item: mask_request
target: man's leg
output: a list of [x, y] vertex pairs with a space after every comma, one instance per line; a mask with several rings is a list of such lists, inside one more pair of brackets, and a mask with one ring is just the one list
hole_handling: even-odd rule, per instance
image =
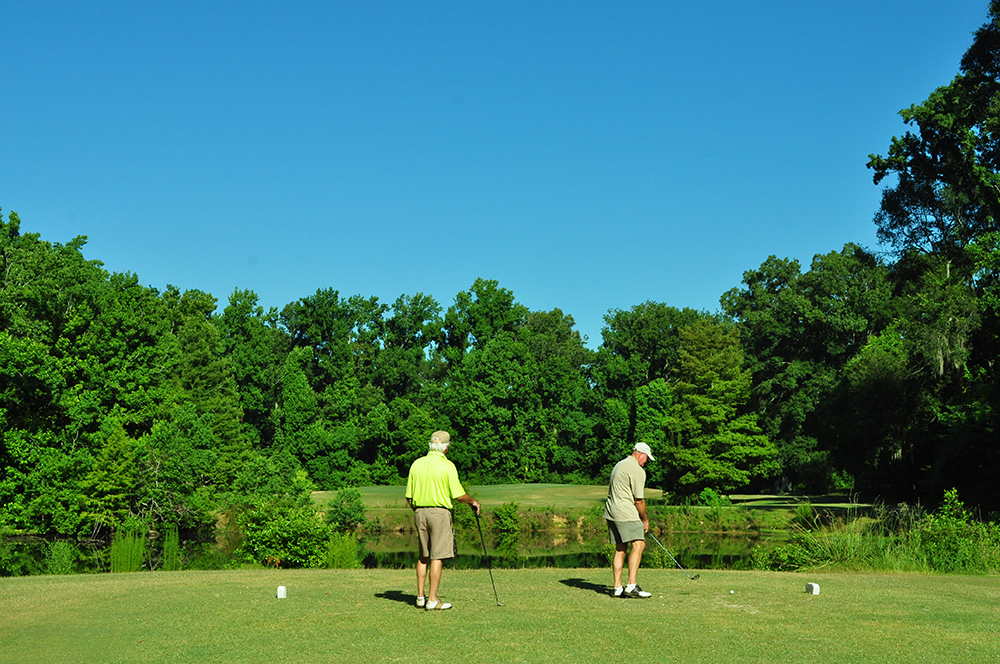
[[437, 593], [442, 574], [443, 561], [438, 559], [430, 559], [430, 580], [429, 595], [427, 599], [429, 603], [434, 603], [438, 601]]
[[[631, 542], [631, 550], [628, 562], [628, 581], [629, 585], [635, 585], [637, 582], [637, 574], [644, 549], [645, 544], [645, 540], [636, 540]], [[620, 577], [620, 569], [619, 571], [619, 579]]]
[[429, 558], [421, 558], [418, 558], [416, 566], [417, 582], [417, 594], [418, 598], [425, 597], [424, 593], [426, 576]]
[[616, 544], [616, 548], [612, 563], [614, 580], [613, 588], [622, 588], [622, 575], [626, 554], [627, 543], [623, 543], [621, 544]]

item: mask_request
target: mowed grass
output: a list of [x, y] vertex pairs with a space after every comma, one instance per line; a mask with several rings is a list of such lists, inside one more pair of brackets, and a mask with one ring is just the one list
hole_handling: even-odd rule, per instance
[[[0, 578], [0, 662], [345, 662], [349, 661], [574, 662], [633, 658], [653, 662], [964, 663], [995, 662], [1000, 651], [1000, 578], [971, 576], [816, 574], [703, 571], [701, 580], [691, 581], [678, 571], [642, 569], [639, 582], [654, 595], [649, 600], [616, 600], [607, 594], [611, 572], [606, 569], [549, 569], [493, 570], [502, 607], [496, 605], [487, 570], [445, 570], [441, 596], [456, 607], [446, 612], [427, 612], [414, 608], [413, 570], [288, 570], [150, 573]], [[807, 581], [820, 584], [820, 596], [804, 593]], [[275, 599], [279, 584], [288, 587], [288, 599]]]
[[[504, 485], [472, 485], [467, 488], [488, 509], [506, 503], [516, 502], [523, 508], [552, 508], [558, 512], [575, 512], [604, 507], [608, 489], [606, 485], [526, 484], [508, 484]], [[861, 507], [858, 503], [845, 502], [843, 496], [798, 496], [733, 495], [734, 505], [750, 509], [777, 510], [792, 513], [796, 505], [806, 499], [817, 509], [845, 509]], [[408, 509], [405, 499], [405, 486], [371, 486], [359, 488], [367, 509], [377, 512], [383, 510]], [[331, 491], [317, 491], [312, 494], [313, 500], [321, 506], [330, 501], [337, 492]], [[664, 497], [661, 490], [646, 487], [645, 496], [653, 506]]]
[[[523, 507], [552, 507], [562, 510], [579, 510], [598, 506], [603, 507], [608, 492], [607, 485], [519, 484], [506, 485], [474, 485], [468, 487], [469, 492], [487, 507], [513, 502], [517, 502]], [[408, 508], [405, 498], [405, 486], [372, 486], [360, 488], [365, 505], [370, 509], [379, 509]], [[322, 491], [313, 493], [313, 500], [322, 506], [334, 496], [335, 492]], [[656, 489], [647, 489], [647, 499], [660, 499], [662, 492]]]

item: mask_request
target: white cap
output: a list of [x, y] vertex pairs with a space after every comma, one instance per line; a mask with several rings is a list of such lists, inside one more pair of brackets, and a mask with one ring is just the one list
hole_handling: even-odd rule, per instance
[[646, 455], [650, 460], [655, 461], [655, 457], [651, 453], [650, 448], [648, 444], [643, 442], [635, 443], [634, 450], [642, 453]]

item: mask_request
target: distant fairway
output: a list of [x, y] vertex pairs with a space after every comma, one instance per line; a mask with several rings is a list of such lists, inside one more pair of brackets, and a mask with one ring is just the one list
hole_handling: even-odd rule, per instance
[[[414, 580], [413, 570], [289, 570], [149, 573], [0, 578], [0, 663], [268, 662], [310, 663], [355, 661], [560, 662], [608, 661], [842, 664], [995, 663], [1000, 637], [1000, 578], [967, 576], [823, 574], [705, 571], [694, 583], [675, 570], [641, 570], [640, 583], [654, 594], [648, 600], [617, 600], [606, 595], [610, 569], [549, 569], [495, 570], [494, 575], [503, 607], [496, 606], [486, 570], [446, 571], [440, 595], [456, 607], [449, 612], [429, 613], [413, 608]], [[819, 582], [822, 594], [814, 596], [804, 592], [806, 582]], [[288, 599], [274, 599], [277, 585], [288, 586]]]
[[[506, 484], [502, 485], [472, 485], [467, 488], [486, 508], [509, 502], [518, 502], [523, 508], [534, 507], [551, 507], [558, 511], [578, 511], [603, 506], [607, 495], [608, 485], [536, 484]], [[858, 506], [857, 502], [845, 502], [844, 496], [786, 496], [764, 495], [732, 495], [733, 504], [751, 509], [775, 509], [791, 511], [796, 503], [807, 500], [817, 508], [845, 509]], [[386, 509], [408, 509], [405, 499], [405, 486], [370, 486], [360, 488], [366, 507], [373, 510]], [[653, 504], [662, 499], [662, 490], [646, 487], [645, 498]], [[330, 491], [317, 491], [312, 494], [314, 500], [321, 505], [328, 501], [336, 492]]]
[[[522, 508], [533, 507], [552, 507], [558, 510], [577, 511], [584, 510], [597, 506], [603, 507], [607, 494], [607, 485], [517, 484], [505, 485], [473, 485], [468, 487], [471, 494], [477, 498], [487, 509], [503, 503], [518, 502]], [[367, 508], [374, 510], [399, 508], [408, 509], [405, 499], [405, 486], [373, 486], [360, 489]], [[321, 505], [328, 501], [334, 492], [314, 492], [313, 499]], [[647, 498], [659, 500], [663, 493], [657, 489], [647, 489]]]

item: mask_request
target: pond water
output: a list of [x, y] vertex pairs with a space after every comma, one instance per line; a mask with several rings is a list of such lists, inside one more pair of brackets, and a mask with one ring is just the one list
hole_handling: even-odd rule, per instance
[[[606, 532], [559, 529], [548, 531], [534, 531], [514, 539], [498, 540], [484, 533], [486, 547], [489, 557], [485, 556], [478, 532], [457, 529], [458, 555], [448, 566], [454, 569], [478, 569], [491, 564], [496, 568], [519, 568], [542, 567], [568, 568], [607, 567], [610, 548]], [[747, 569], [753, 549], [758, 546], [770, 547], [785, 542], [785, 534], [733, 533], [663, 533], [656, 536], [684, 568], [701, 569]], [[363, 563], [366, 568], [412, 568], [416, 562], [417, 536], [414, 530], [385, 532], [367, 537], [364, 542]], [[46, 574], [48, 544], [39, 538], [11, 538], [0, 542], [0, 576]], [[672, 567], [673, 563], [650, 537], [648, 538], [642, 565], [649, 567]], [[77, 571], [90, 573], [107, 571], [95, 550], [81, 546], [81, 553], [89, 559], [78, 562]]]
[[[554, 567], [558, 568], [605, 567], [609, 565], [608, 555], [611, 549], [606, 532], [570, 532], [556, 530], [535, 532], [514, 540], [500, 541], [484, 535], [489, 561], [484, 554], [483, 543], [479, 538], [460, 533], [458, 537], [458, 556], [450, 565], [456, 569], [481, 568], [490, 563], [497, 568]], [[782, 542], [785, 538], [755, 533], [664, 533], [656, 538], [685, 568], [704, 569], [747, 569], [753, 548], [759, 546], [771, 547]], [[371, 568], [408, 568], [416, 564], [417, 535], [412, 531], [385, 533], [365, 541], [364, 566]], [[643, 565], [672, 567], [673, 563], [652, 539], [648, 537]]]

